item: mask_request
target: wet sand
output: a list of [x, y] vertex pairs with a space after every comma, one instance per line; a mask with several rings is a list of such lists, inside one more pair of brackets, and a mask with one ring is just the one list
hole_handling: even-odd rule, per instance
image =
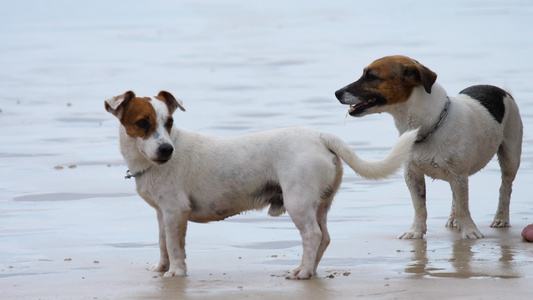
[[[394, 1], [376, 2], [330, 1], [326, 3], [273, 1], [259, 5], [243, 1], [153, 1], [147, 4], [124, 1], [52, 2], [25, 0], [2, 5], [0, 19], [0, 170], [0, 299], [242, 299], [246, 298], [319, 299], [533, 299], [533, 245], [520, 238], [521, 229], [533, 222], [533, 207], [530, 193], [533, 182], [533, 140], [529, 132], [533, 125], [532, 52], [533, 4], [520, 1], [442, 1], [405, 5]], [[395, 237], [410, 226], [414, 211], [401, 171], [387, 180], [371, 182], [358, 177], [348, 167], [327, 221], [332, 240], [319, 266], [317, 277], [307, 281], [284, 280], [288, 271], [298, 266], [301, 259], [300, 235], [288, 217], [268, 218], [266, 211], [246, 213], [221, 222], [189, 225], [187, 240], [188, 278], [167, 278], [146, 269], [158, 261], [156, 212], [135, 194], [134, 181], [123, 179], [127, 169], [118, 149], [118, 123], [104, 109], [103, 100], [131, 89], [140, 95], [153, 95], [165, 88], [184, 100], [187, 112], [174, 116], [177, 126], [222, 138], [286, 126], [304, 126], [334, 133], [345, 139], [365, 160], [382, 158], [398, 136], [390, 115], [379, 115], [345, 119], [346, 109], [334, 99], [334, 91], [360, 76], [363, 67], [380, 56], [406, 53], [437, 72], [440, 83], [453, 95], [470, 84], [487, 83], [511, 88], [520, 108], [525, 128], [522, 164], [515, 182], [511, 204], [511, 229], [489, 229], [496, 208], [500, 176], [497, 160], [470, 178], [470, 205], [473, 219], [486, 238], [478, 240], [461, 240], [458, 232], [444, 227], [451, 207], [451, 191], [446, 183], [428, 180], [428, 233], [423, 240], [400, 240]]]
[[[462, 240], [457, 232], [444, 227], [446, 216], [438, 213], [447, 209], [450, 203], [445, 197], [437, 197], [431, 202], [428, 235], [424, 240], [398, 240], [395, 236], [410, 225], [411, 207], [406, 194], [382, 200], [377, 190], [389, 195], [396, 190], [403, 190], [401, 179], [398, 175], [380, 186], [357, 189], [343, 188], [336, 200], [330, 214], [329, 223], [332, 241], [319, 267], [317, 276], [310, 281], [292, 281], [284, 279], [285, 274], [300, 263], [301, 248], [299, 234], [288, 217], [270, 218], [263, 212], [254, 212], [234, 217], [222, 222], [203, 224], [190, 223], [187, 239], [187, 247], [189, 276], [184, 278], [164, 278], [160, 274], [145, 270], [158, 260], [156, 213], [136, 195], [112, 194], [89, 194], [39, 195], [14, 199], [2, 212], [2, 267], [0, 274], [3, 295], [9, 299], [212, 299], [242, 299], [247, 297], [326, 299], [428, 299], [529, 299], [533, 294], [529, 288], [533, 272], [533, 245], [520, 239], [520, 229], [533, 220], [524, 213], [512, 214], [513, 227], [506, 229], [489, 229], [492, 209], [483, 202], [472, 206], [474, 218], [486, 237], [479, 240]], [[57, 171], [56, 178], [75, 177], [81, 168]], [[447, 193], [445, 185], [432, 183], [429, 189], [437, 195]], [[119, 179], [121, 167], [104, 167]], [[528, 204], [515, 200], [514, 207]]]

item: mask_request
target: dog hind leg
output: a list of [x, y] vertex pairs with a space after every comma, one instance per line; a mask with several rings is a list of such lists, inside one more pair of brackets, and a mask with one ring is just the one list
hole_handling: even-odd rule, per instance
[[499, 193], [499, 202], [496, 214], [492, 223], [490, 226], [496, 228], [510, 227], [509, 209], [512, 190], [512, 184], [516, 176], [520, 163], [521, 149], [522, 137], [516, 138], [510, 141], [504, 139], [504, 142], [500, 146], [497, 154], [502, 174], [502, 181]]
[[318, 265], [322, 257], [330, 243], [331, 239], [327, 227], [327, 216], [331, 202], [331, 200], [324, 202], [318, 207], [317, 214], [317, 221], [322, 234], [321, 240], [318, 249], [315, 262], [313, 273], [316, 274]]
[[[323, 236], [322, 231], [317, 220], [317, 210], [312, 202], [317, 200], [308, 198], [314, 196], [302, 191], [299, 193], [284, 192], [285, 206], [288, 213], [294, 223], [300, 232], [302, 240], [303, 252], [301, 265], [297, 268], [291, 271], [286, 277], [288, 279], [310, 279], [313, 275], [315, 270], [315, 266], [318, 256], [319, 249], [323, 240]], [[324, 251], [326, 249], [322, 246]]]
[[336, 166], [335, 171], [336, 173], [335, 178], [330, 188], [326, 188], [322, 195], [323, 202], [318, 206], [317, 213], [317, 221], [319, 226], [322, 233], [322, 239], [321, 239], [315, 263], [314, 272], [312, 273], [316, 274], [318, 265], [322, 258], [326, 250], [329, 245], [331, 240], [327, 227], [327, 216], [333, 200], [336, 193], [342, 181], [343, 171], [343, 167], [339, 157], [335, 156], [333, 159], [333, 164]]

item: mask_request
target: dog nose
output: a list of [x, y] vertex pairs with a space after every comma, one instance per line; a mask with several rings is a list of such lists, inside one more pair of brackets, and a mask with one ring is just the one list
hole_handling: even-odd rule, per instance
[[335, 94], [336, 98], [342, 103], [343, 103], [342, 100], [344, 94], [344, 90], [342, 89], [340, 89], [336, 91]]
[[168, 143], [166, 143], [161, 145], [160, 145], [158, 149], [158, 159], [164, 161], [165, 161], [169, 160], [172, 154], [174, 149], [172, 145]]

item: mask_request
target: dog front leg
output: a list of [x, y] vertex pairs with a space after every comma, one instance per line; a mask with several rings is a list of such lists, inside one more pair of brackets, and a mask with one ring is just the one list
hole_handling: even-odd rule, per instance
[[165, 231], [165, 241], [169, 263], [168, 271], [164, 275], [164, 277], [185, 276], [187, 272], [185, 260], [186, 256], [185, 249], [185, 240], [188, 218], [188, 211], [175, 210], [175, 209], [168, 210], [162, 209], [162, 214], [163, 224]]
[[170, 263], [167, 249], [165, 228], [161, 211], [159, 208], [156, 208], [157, 214], [158, 223], [159, 231], [159, 240], [160, 254], [160, 258], [159, 263], [149, 268], [150, 271], [159, 272], [165, 272], [169, 270], [169, 263]]
[[406, 183], [410, 192], [414, 209], [414, 219], [411, 228], [397, 237], [400, 239], [422, 239], [427, 230], [427, 226], [426, 189], [424, 174], [418, 170], [416, 171], [411, 167], [407, 166], [404, 175]]
[[452, 228], [457, 227], [456, 221], [456, 217], [455, 208], [452, 200], [452, 204], [450, 214], [448, 221], [447, 221], [445, 226], [448, 228]]
[[450, 185], [452, 190], [453, 198], [453, 206], [455, 213], [455, 222], [460, 232], [463, 239], [472, 239], [483, 238], [483, 236], [473, 221], [469, 209], [468, 182], [468, 175], [461, 175], [463, 176], [458, 176], [451, 180]]

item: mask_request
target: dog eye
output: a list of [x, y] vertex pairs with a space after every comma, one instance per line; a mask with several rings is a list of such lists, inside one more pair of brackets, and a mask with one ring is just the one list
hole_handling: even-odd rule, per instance
[[173, 124], [173, 119], [171, 118], [169, 118], [165, 124], [165, 128], [170, 130], [172, 128]]
[[365, 80], [368, 81], [374, 81], [379, 79], [378, 77], [369, 72], [368, 71], [365, 75]]
[[142, 129], [146, 129], [150, 126], [149, 125], [148, 121], [144, 119], [141, 119], [139, 120], [135, 123], [137, 127], [141, 128]]

